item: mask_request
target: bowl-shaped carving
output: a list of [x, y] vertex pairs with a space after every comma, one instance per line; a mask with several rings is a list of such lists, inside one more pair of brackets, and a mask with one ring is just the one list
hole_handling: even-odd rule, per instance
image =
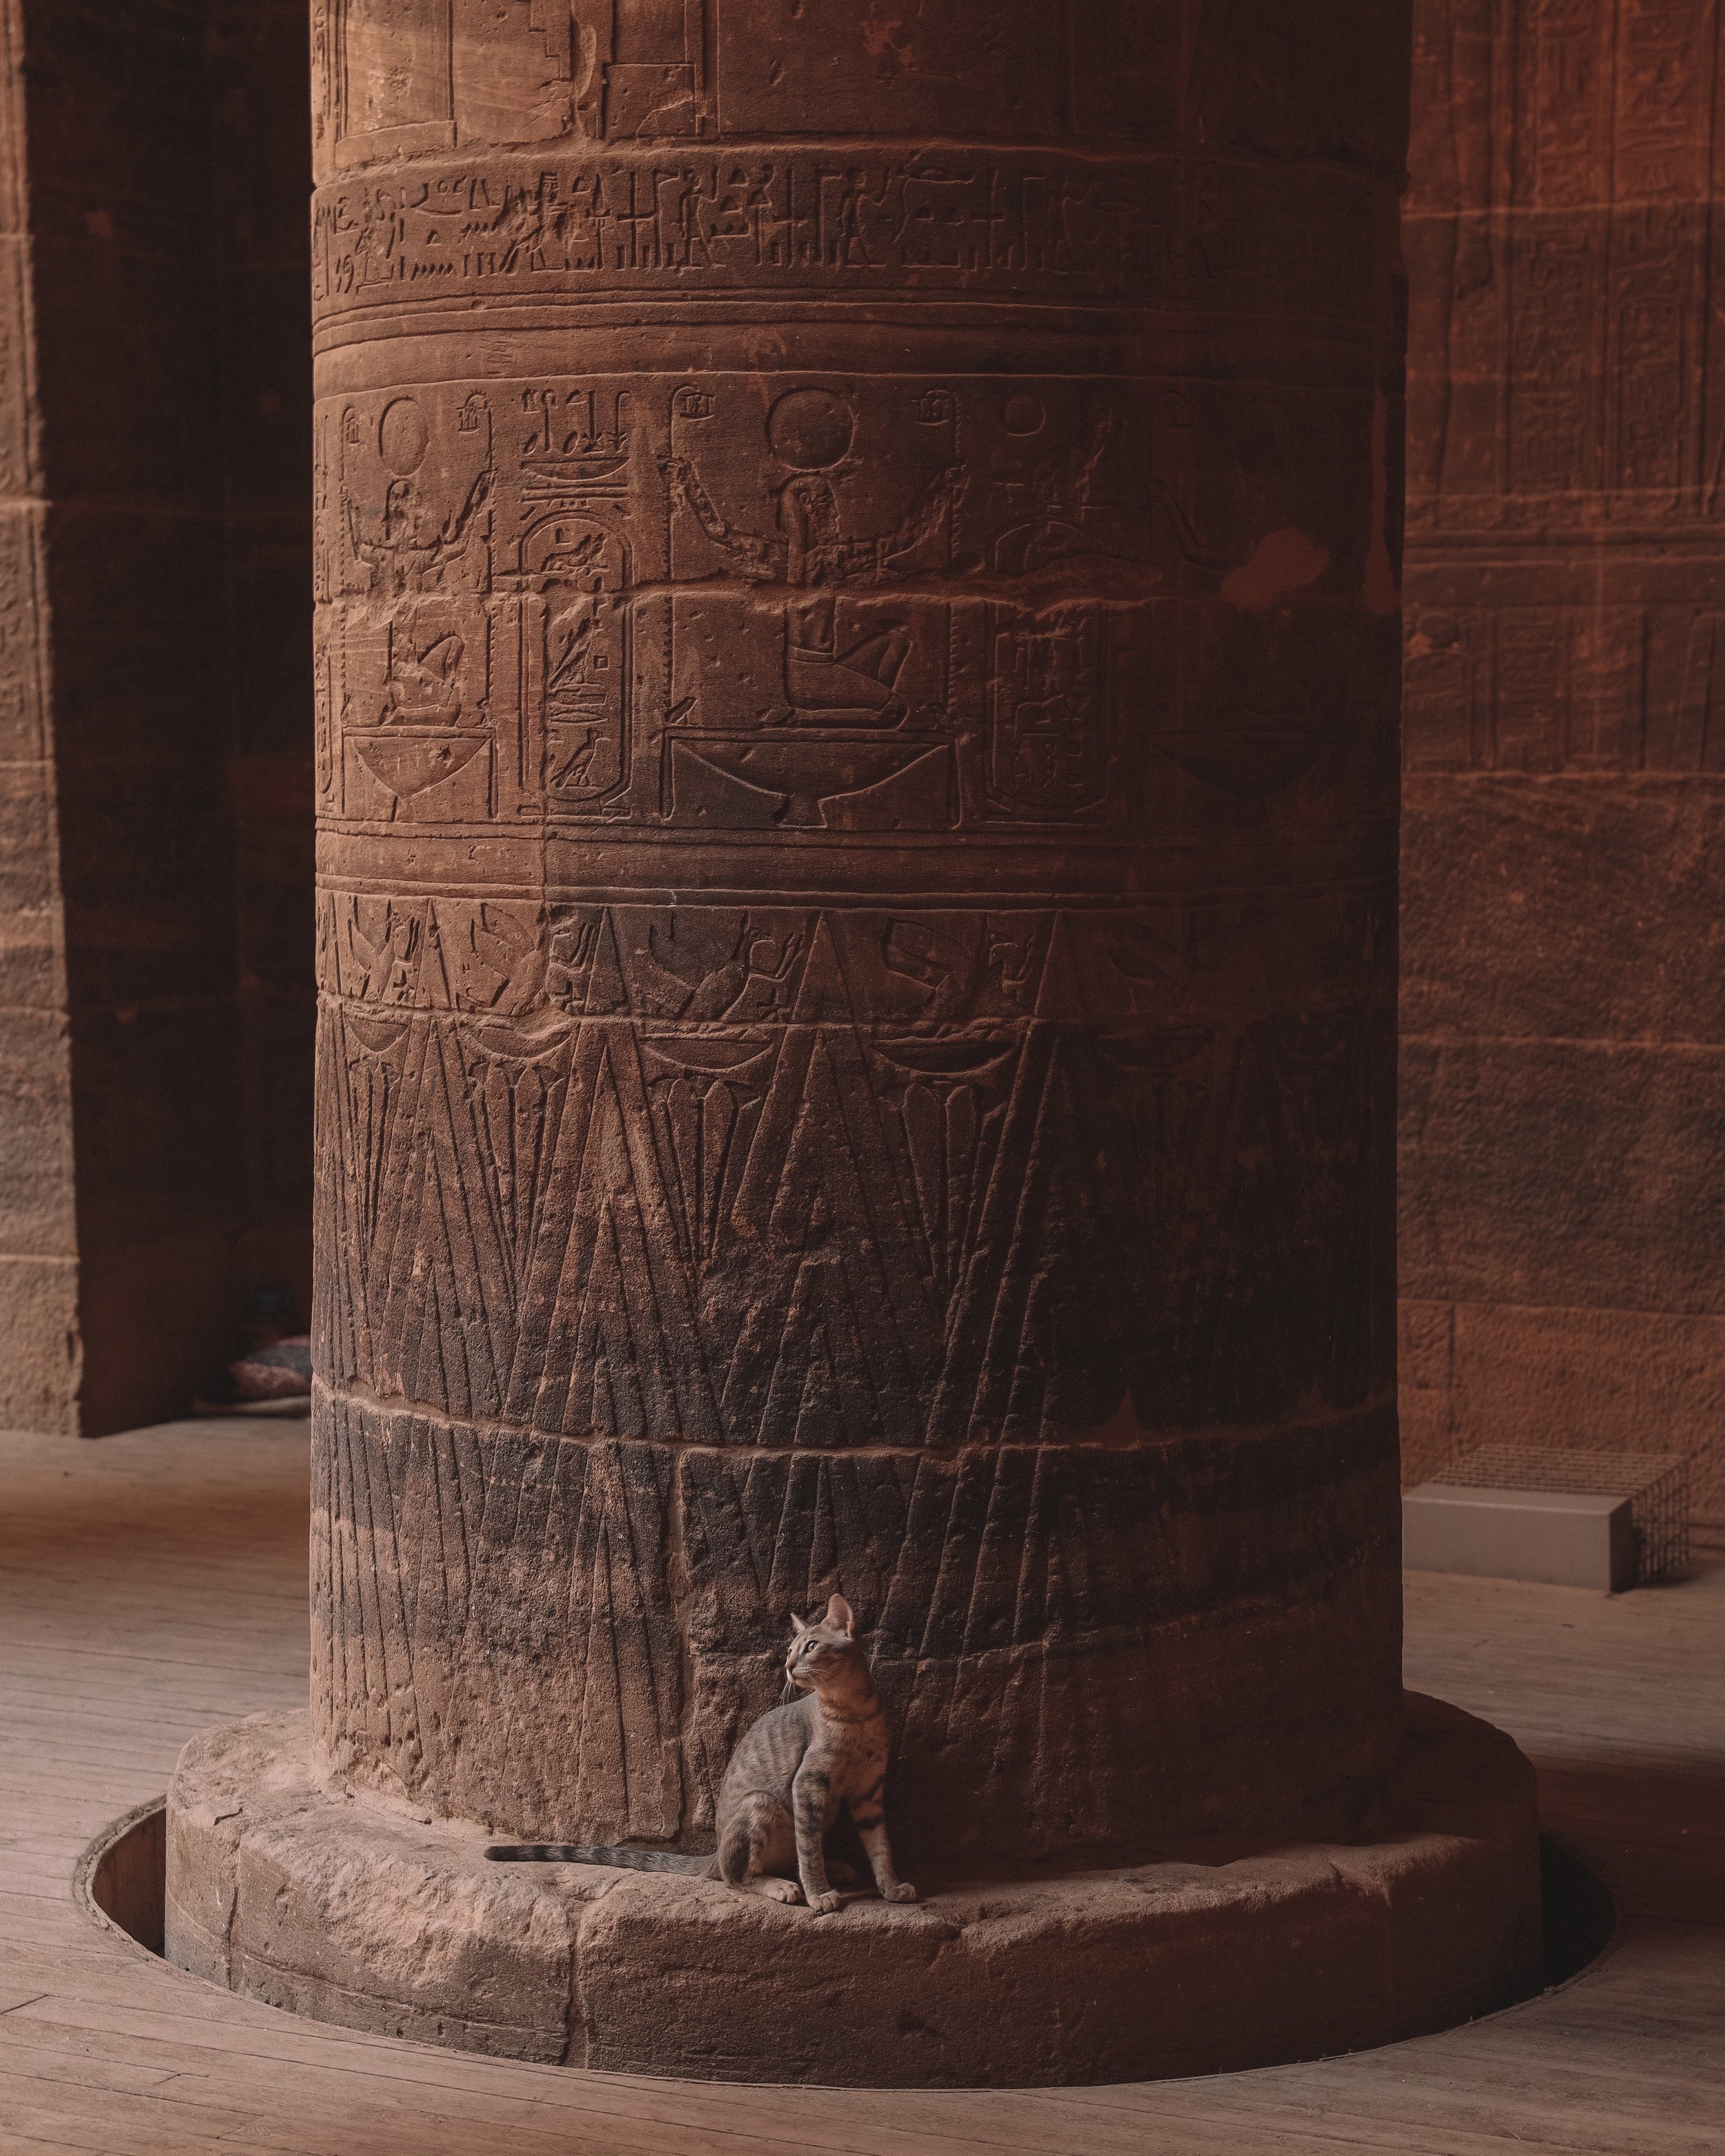
[[351, 735], [354, 752], [368, 773], [397, 799], [404, 800], [449, 779], [466, 767], [486, 746], [486, 735], [454, 734], [443, 729], [407, 729], [392, 727]]
[[777, 820], [789, 827], [820, 828], [824, 824], [821, 803], [860, 793], [898, 774], [942, 742], [942, 737], [927, 734], [881, 734], [801, 726], [727, 736], [691, 735], [684, 745], [698, 757], [742, 783], [785, 797], [785, 805]]

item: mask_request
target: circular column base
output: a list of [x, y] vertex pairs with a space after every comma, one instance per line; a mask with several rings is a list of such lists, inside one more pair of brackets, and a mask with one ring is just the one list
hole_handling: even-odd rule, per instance
[[178, 1965], [275, 2005], [349, 2026], [503, 2056], [649, 2075], [865, 2086], [1032, 2086], [1186, 2076], [1293, 2061], [1425, 2034], [1528, 1995], [1541, 1981], [1539, 1864], [1532, 1770], [1507, 1737], [1454, 1708], [1409, 1694], [1405, 1748], [1371, 1844], [1289, 1847], [1215, 1865], [1179, 1861], [1014, 1881], [922, 1878], [919, 1904], [889, 1907], [868, 1892], [824, 1918], [684, 1876], [488, 1863], [484, 1831], [331, 1794], [314, 1774], [305, 1715], [264, 1715], [207, 1732], [185, 1748], [168, 1801], [165, 1947]]

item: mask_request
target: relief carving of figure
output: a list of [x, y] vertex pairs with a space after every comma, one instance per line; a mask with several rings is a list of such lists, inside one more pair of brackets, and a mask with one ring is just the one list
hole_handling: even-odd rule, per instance
[[768, 419], [769, 445], [792, 475], [778, 490], [776, 536], [736, 528], [716, 507], [690, 459], [673, 454], [664, 463], [673, 497], [749, 582], [783, 583], [808, 596], [788, 601], [783, 613], [783, 680], [787, 707], [774, 721], [858, 726], [896, 726], [907, 713], [896, 685], [912, 645], [906, 624], [895, 621], [851, 644], [842, 643], [836, 610], [836, 588], [880, 582], [906, 566], [919, 547], [946, 527], [968, 485], [965, 466], [951, 462], [922, 485], [905, 514], [891, 530], [869, 534], [849, 533], [833, 479], [852, 451], [855, 416], [843, 398], [824, 389], [794, 390], [778, 401]]
[[[454, 507], [446, 506], [459, 481], [440, 487], [441, 473], [428, 485], [424, 468], [432, 449], [432, 427], [425, 410], [416, 398], [403, 396], [388, 403], [377, 420], [372, 445], [384, 481], [376, 516], [366, 514], [354, 497], [348, 453], [361, 449], [364, 433], [357, 413], [350, 411], [345, 422], [340, 485], [343, 519], [352, 557], [366, 568], [372, 593], [392, 601], [444, 588], [444, 578], [479, 535], [479, 520], [491, 495], [491, 474], [488, 454]], [[479, 435], [480, 413], [470, 410], [461, 416], [459, 432]]]
[[370, 570], [372, 585], [389, 598], [398, 598], [434, 588], [445, 568], [467, 549], [476, 519], [490, 495], [490, 473], [485, 469], [475, 478], [461, 506], [452, 513], [441, 514], [409, 476], [397, 477], [389, 483], [377, 521], [367, 531], [357, 506], [350, 499], [345, 504], [350, 542], [354, 556]]
[[[343, 637], [344, 707], [352, 706], [345, 736], [361, 800], [373, 785], [388, 797], [391, 819], [415, 797], [444, 787], [488, 752], [485, 733], [487, 656], [485, 624], [475, 595], [489, 583], [487, 507], [493, 492], [484, 402], [470, 398], [438, 454], [431, 413], [417, 398], [393, 398], [369, 425], [356, 408], [344, 415], [340, 480], [341, 523], [352, 561], [363, 569], [369, 604], [350, 607]], [[445, 809], [458, 797], [438, 795]]]
[[656, 986], [656, 998], [683, 1022], [765, 1017], [777, 1009], [779, 990], [786, 984], [802, 949], [802, 936], [793, 931], [779, 942], [757, 931], [745, 914], [728, 959], [694, 979], [668, 963], [650, 927], [645, 957]]
[[423, 647], [412, 620], [403, 624], [403, 636], [392, 638], [384, 700], [378, 722], [383, 725], [432, 725], [455, 726], [462, 711], [461, 664], [465, 650], [465, 639], [455, 630], [433, 631], [431, 640]]

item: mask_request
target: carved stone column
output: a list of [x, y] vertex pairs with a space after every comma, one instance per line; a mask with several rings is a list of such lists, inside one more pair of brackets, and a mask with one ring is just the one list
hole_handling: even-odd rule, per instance
[[889, 38], [842, 5], [508, 8], [481, 39], [447, 3], [365, 4], [326, 18], [317, 228], [323, 936], [316, 1718], [333, 1771], [536, 1838], [700, 1841], [731, 1743], [776, 1694], [788, 1614], [840, 1588], [864, 1614], [901, 1731], [896, 1811], [907, 1845], [1014, 1853], [1342, 1822], [1384, 1764], [1399, 1704], [1390, 1240], [1399, 315], [1394, 289], [1399, 37], [1374, 0], [1273, 33], [1243, 76], [1217, 10], [1094, 7], [1072, 33], [1043, 4], [937, 7]]
[[[910, 1865], [1104, 1861], [1362, 1831], [1402, 1747], [1392, 1245], [1404, 10], [1366, 0], [1306, 7], [946, 0], [877, 19], [846, 0], [575, 0], [574, 6], [355, 0], [321, 12], [317, 264], [321, 1016], [313, 1729], [320, 1772], [342, 1789], [531, 1838], [710, 1848], [713, 1794], [737, 1734], [777, 1698], [788, 1617], [841, 1589], [861, 1613], [897, 1734], [891, 1828]], [[581, 1997], [627, 2001], [656, 1951], [680, 1973], [726, 1969], [756, 1921], [715, 1887], [695, 1922], [732, 1929], [671, 1948], [675, 1905], [608, 1893], [580, 1930]], [[728, 1974], [649, 2057], [720, 2071]], [[1147, 2057], [1137, 2036], [1055, 2047], [1055, 2078]], [[857, 2037], [865, 2071], [937, 2080], [1000, 2071], [986, 2064], [909, 2065]], [[1486, 1953], [1488, 1987], [1526, 1950], [1525, 1866], [1501, 1895], [1520, 1943]], [[737, 2071], [798, 2072], [768, 2041]], [[1013, 1996], [1042, 1999], [1064, 1947]], [[593, 2062], [639, 2055], [587, 2033]]]

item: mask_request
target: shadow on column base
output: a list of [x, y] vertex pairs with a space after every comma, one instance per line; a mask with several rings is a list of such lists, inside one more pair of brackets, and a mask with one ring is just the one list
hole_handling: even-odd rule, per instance
[[209, 1732], [186, 1748], [167, 1804], [164, 1934], [168, 1957], [190, 1971], [271, 2005], [352, 2027], [501, 2056], [657, 2076], [862, 2086], [1017, 2087], [1180, 2076], [1283, 2063], [1380, 2045], [1450, 2025], [1532, 1994], [1543, 1985], [1539, 1859], [1532, 1771], [1508, 1738], [1455, 1709], [1410, 1695], [1408, 1747], [1377, 1843], [1301, 1846], [1219, 1866], [1160, 1864], [1010, 1884], [924, 1878], [920, 1904], [893, 1908], [863, 1895], [822, 1919], [689, 1877], [569, 1866], [499, 1867], [484, 1861], [485, 1832], [331, 1795], [314, 1777], [304, 1715], [266, 1715]]

